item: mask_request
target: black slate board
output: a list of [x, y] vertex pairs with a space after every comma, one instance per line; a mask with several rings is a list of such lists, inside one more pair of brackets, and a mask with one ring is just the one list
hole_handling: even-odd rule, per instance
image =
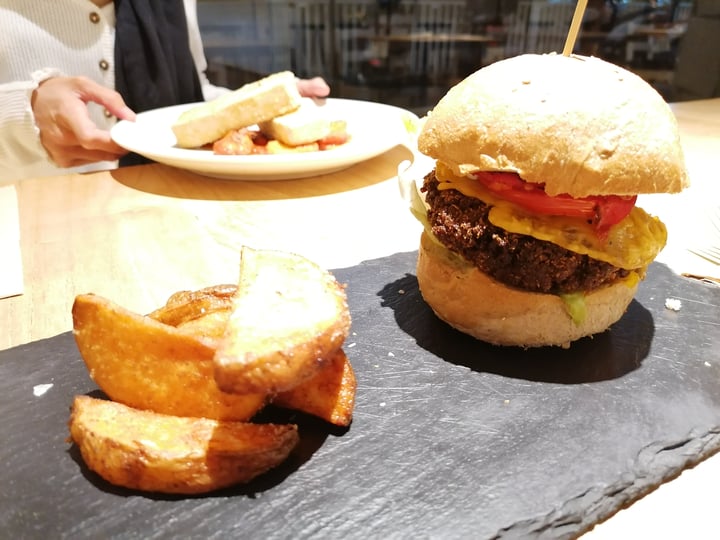
[[[173, 497], [138, 493], [110, 486], [84, 467], [76, 448], [66, 443], [68, 410], [73, 394], [98, 392], [84, 369], [70, 333], [0, 352], [0, 531], [12, 538], [377, 538], [564, 538], [573, 537], [720, 447], [720, 289], [681, 278], [660, 264], [654, 264], [625, 316], [607, 333], [575, 343], [570, 349], [519, 350], [493, 347], [470, 339], [438, 321], [420, 298], [414, 273], [416, 253], [403, 253], [334, 272], [348, 287], [354, 330], [345, 348], [360, 379], [354, 420], [349, 430], [338, 432], [311, 418], [275, 411], [301, 425], [302, 445], [285, 465], [248, 485], [201, 497]], [[683, 301], [678, 312], [664, 308], [668, 296]], [[54, 383], [45, 395], [34, 397], [34, 384]]]

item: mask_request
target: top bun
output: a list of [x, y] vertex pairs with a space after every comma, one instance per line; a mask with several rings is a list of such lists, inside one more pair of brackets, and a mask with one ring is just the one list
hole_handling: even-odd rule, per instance
[[499, 61], [477, 71], [452, 88], [429, 114], [417, 142], [421, 152], [450, 166], [456, 174], [464, 175], [477, 170], [497, 170], [517, 172], [525, 181], [545, 184], [545, 191], [552, 196], [565, 193], [575, 197], [594, 195], [633, 195], [643, 193], [673, 193], [687, 187], [688, 182], [676, 119], [667, 103], [648, 83], [629, 71], [595, 57], [527, 54]]

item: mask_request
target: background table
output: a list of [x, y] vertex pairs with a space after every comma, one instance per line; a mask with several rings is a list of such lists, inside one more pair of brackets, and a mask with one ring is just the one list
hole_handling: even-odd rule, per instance
[[419, 226], [400, 197], [396, 178], [398, 163], [412, 159], [412, 153], [400, 145], [384, 155], [338, 173], [315, 178], [267, 182], [233, 182], [203, 177], [161, 165], [138, 166], [86, 175], [73, 175], [24, 181], [17, 186], [26, 294], [0, 301], [0, 349], [54, 335], [71, 329], [70, 308], [76, 293], [94, 292], [122, 300], [128, 308], [147, 313], [164, 302], [173, 291], [237, 281], [240, 245], [296, 251], [329, 268], [349, 266], [368, 258], [417, 248]]

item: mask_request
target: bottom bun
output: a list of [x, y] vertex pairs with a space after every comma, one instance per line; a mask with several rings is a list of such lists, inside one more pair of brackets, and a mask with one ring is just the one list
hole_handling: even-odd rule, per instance
[[438, 317], [455, 328], [480, 340], [497, 345], [528, 347], [553, 346], [569, 347], [571, 342], [580, 338], [601, 332], [621, 318], [635, 294], [640, 279], [622, 280], [585, 295], [586, 317], [580, 324], [573, 321], [564, 302], [557, 295], [528, 292], [503, 285], [457, 257], [423, 232], [421, 239], [416, 272], [421, 295]]

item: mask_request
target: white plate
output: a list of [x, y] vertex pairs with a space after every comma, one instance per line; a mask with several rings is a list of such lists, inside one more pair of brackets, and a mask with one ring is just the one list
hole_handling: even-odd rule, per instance
[[407, 144], [411, 140], [408, 130], [418, 118], [408, 110], [372, 102], [329, 98], [323, 106], [333, 117], [346, 120], [351, 138], [348, 142], [334, 149], [315, 152], [291, 154], [237, 156], [215, 155], [211, 150], [178, 148], [171, 127], [182, 112], [197, 104], [187, 104], [158, 109], [138, 114], [135, 122], [121, 121], [112, 128], [111, 135], [115, 142], [126, 149], [158, 162], [209, 176], [229, 179], [261, 181], [309, 177], [334, 172], [379, 155], [400, 144]]

